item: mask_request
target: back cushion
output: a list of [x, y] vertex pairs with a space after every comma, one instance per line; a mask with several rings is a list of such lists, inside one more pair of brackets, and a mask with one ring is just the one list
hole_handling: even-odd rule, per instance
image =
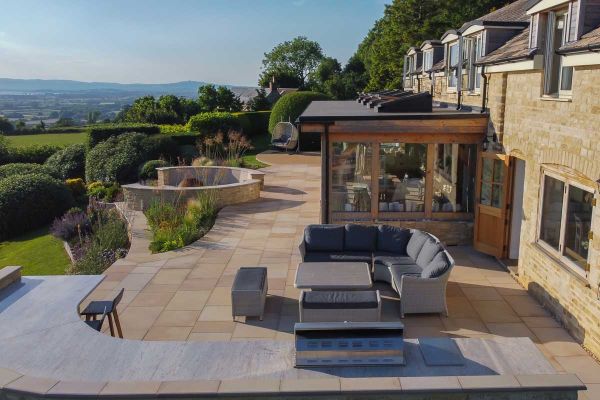
[[412, 258], [416, 261], [420, 251], [424, 244], [426, 240], [430, 238], [430, 236], [418, 230], [414, 230], [407, 245], [406, 251], [408, 256]]
[[347, 224], [345, 226], [344, 241], [344, 249], [348, 251], [360, 251], [371, 252], [375, 251], [377, 238], [377, 227], [360, 225]]
[[339, 252], [343, 251], [344, 245], [344, 225], [308, 225], [305, 229], [304, 236], [306, 244], [306, 249], [309, 251], [335, 251]]
[[402, 255], [406, 255], [407, 245], [411, 236], [409, 229], [384, 225], [380, 225], [377, 229], [377, 250], [379, 251], [396, 253]]
[[434, 258], [442, 249], [441, 245], [431, 238], [428, 238], [425, 242], [420, 251], [416, 260], [416, 264], [422, 268], [428, 265]]
[[436, 278], [442, 275], [447, 272], [450, 267], [450, 262], [447, 256], [443, 250], [437, 254], [429, 264], [422, 269], [421, 276], [423, 278]]

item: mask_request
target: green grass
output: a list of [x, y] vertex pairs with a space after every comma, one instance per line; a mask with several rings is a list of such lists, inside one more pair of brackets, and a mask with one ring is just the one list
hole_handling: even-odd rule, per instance
[[269, 165], [264, 163], [256, 159], [256, 155], [270, 148], [271, 139], [271, 135], [266, 131], [263, 135], [253, 137], [251, 141], [254, 148], [246, 153], [242, 158], [242, 163], [243, 167], [253, 169], [257, 169], [265, 167]]
[[84, 143], [87, 134], [84, 132], [79, 133], [59, 133], [37, 134], [28, 135], [6, 136], [10, 144], [17, 147], [26, 146], [37, 144], [41, 145], [45, 144], [66, 146], [67, 145], [79, 143]]
[[0, 268], [9, 265], [18, 265], [23, 267], [22, 275], [56, 275], [65, 274], [66, 267], [70, 266], [70, 260], [64, 249], [62, 241], [59, 240], [50, 235], [47, 227], [46, 227], [0, 243]]

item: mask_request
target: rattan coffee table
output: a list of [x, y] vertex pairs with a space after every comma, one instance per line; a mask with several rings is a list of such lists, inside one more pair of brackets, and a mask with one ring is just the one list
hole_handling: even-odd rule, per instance
[[324, 290], [363, 290], [372, 288], [372, 282], [369, 264], [361, 262], [304, 262], [299, 264], [296, 273], [294, 286], [299, 289]]

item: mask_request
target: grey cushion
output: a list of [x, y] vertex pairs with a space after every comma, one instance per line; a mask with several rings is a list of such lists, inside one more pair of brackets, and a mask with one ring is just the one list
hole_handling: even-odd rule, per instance
[[416, 260], [416, 264], [423, 268], [429, 264], [433, 259], [442, 249], [441, 245], [432, 238], [427, 239], [422, 247]]
[[309, 309], [361, 309], [378, 308], [377, 294], [376, 291], [312, 291], [304, 293], [302, 304], [304, 308]]
[[421, 268], [415, 264], [411, 265], [395, 265], [390, 267], [390, 273], [397, 283], [401, 282], [399, 278], [403, 275], [422, 276], [422, 268]]
[[242, 267], [237, 271], [232, 287], [232, 291], [243, 290], [261, 290], [264, 286], [266, 280], [267, 274], [267, 268], [263, 267]]
[[373, 226], [356, 225], [352, 224], [345, 225], [344, 242], [344, 250], [351, 251], [366, 251], [371, 252], [375, 251], [377, 236], [377, 227]]
[[304, 237], [307, 251], [324, 251], [339, 252], [343, 251], [344, 241], [344, 225], [309, 225], [305, 228]]
[[308, 262], [364, 262], [371, 265], [372, 257], [370, 252], [312, 252], [306, 254], [303, 261]]
[[445, 252], [443, 250], [437, 254], [429, 264], [423, 268], [421, 275], [422, 278], [436, 278], [442, 275], [447, 272], [451, 264]]
[[397, 254], [406, 255], [406, 247], [411, 237], [410, 230], [403, 228], [385, 225], [378, 226], [377, 247], [377, 251], [392, 252]]
[[404, 256], [393, 253], [387, 252], [379, 252], [375, 253], [374, 262], [380, 264], [387, 266], [398, 265], [415, 265], [415, 260], [408, 256]]
[[407, 245], [406, 250], [406, 254], [412, 258], [416, 261], [420, 251], [424, 244], [427, 239], [432, 238], [425, 233], [418, 230], [414, 230]]

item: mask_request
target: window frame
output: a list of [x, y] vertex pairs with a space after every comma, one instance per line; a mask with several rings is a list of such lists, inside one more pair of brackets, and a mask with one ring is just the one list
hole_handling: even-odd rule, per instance
[[[594, 188], [579, 182], [559, 173], [547, 169], [543, 169], [541, 175], [536, 231], [536, 243], [559, 260], [564, 265], [572, 271], [582, 277], [588, 279], [590, 272], [590, 268], [591, 246], [588, 252], [586, 263], [586, 267], [583, 269], [578, 265], [564, 255], [565, 241], [565, 233], [568, 217], [567, 213], [569, 203], [570, 187], [572, 186], [585, 191], [591, 193], [594, 200], [596, 197], [596, 192]], [[564, 183], [563, 202], [561, 212], [561, 222], [559, 237], [559, 249], [557, 250], [547, 243], [540, 237], [541, 233], [543, 208], [543, 202], [545, 191], [545, 178], [547, 176]], [[590, 225], [592, 228], [594, 221], [595, 205], [593, 205], [591, 214]]]
[[423, 74], [426, 74], [426, 71], [430, 70], [433, 66], [433, 50], [431, 49], [432, 50], [427, 50], [423, 51], [423, 66], [422, 70]]
[[[560, 44], [558, 48], [568, 43], [569, 33], [570, 33], [571, 7], [550, 10], [546, 14], [546, 27], [544, 49], [545, 54], [544, 61], [543, 97], [550, 98], [564, 98], [568, 99], [572, 98], [574, 67], [563, 67], [565, 56], [558, 54], [558, 60], [553, 60], [556, 52], [555, 47], [556, 40], [560, 40]], [[571, 68], [571, 85], [569, 89], [562, 89], [563, 77], [563, 68]], [[557, 20], [562, 17], [563, 19], [563, 25], [560, 39], [555, 36]], [[556, 86], [556, 91], [550, 91], [555, 82]], [[554, 72], [555, 67], [558, 72]]]
[[[448, 44], [448, 50], [447, 73], [447, 89], [454, 92], [457, 91], [458, 85], [458, 65], [460, 62], [460, 56], [459, 52], [460, 50], [459, 41]], [[452, 48], [455, 46], [458, 60], [456, 66], [452, 66]], [[453, 87], [450, 83], [453, 77], [456, 79], [454, 86]]]

